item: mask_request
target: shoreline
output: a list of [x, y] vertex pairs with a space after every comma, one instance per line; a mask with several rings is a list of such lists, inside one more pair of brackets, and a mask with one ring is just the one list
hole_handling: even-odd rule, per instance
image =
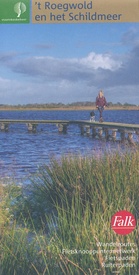
[[[86, 106], [84, 107], [80, 106], [76, 106], [74, 107], [50, 107], [46, 108], [45, 106], [45, 108], [41, 107], [43, 108], [32, 107], [28, 108], [24, 107], [0, 107], [0, 111], [86, 111], [97, 110], [97, 108], [93, 106], [92, 107], [90, 106]], [[129, 106], [126, 106], [122, 107], [107, 107], [104, 109], [108, 111], [111, 110], [139, 110], [139, 106], [132, 106], [134, 107]]]

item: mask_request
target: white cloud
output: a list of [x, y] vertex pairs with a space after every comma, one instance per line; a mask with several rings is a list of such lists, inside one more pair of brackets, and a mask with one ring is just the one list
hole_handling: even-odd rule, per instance
[[74, 58], [68, 59], [63, 59], [55, 58], [48, 56], [31, 57], [27, 59], [14, 64], [13, 69], [15, 72], [24, 74], [30, 76], [44, 76], [50, 78], [63, 79], [67, 79], [72, 80], [72, 77], [74, 82], [75, 77], [82, 76], [82, 79], [86, 78], [87, 74], [93, 73], [93, 71], [94, 71], [101, 68], [101, 69], [114, 71], [119, 69], [122, 65], [122, 62], [111, 55], [109, 54], [96, 54], [92, 51], [89, 55], [83, 58], [78, 59]]
[[[138, 72], [139, 64], [139, 45], [137, 44], [132, 50], [125, 54], [117, 56], [113, 55], [112, 53], [98, 54], [91, 52], [86, 56], [81, 58], [55, 58], [51, 56], [36, 56], [17, 60], [12, 58], [12, 61], [9, 65], [8, 54], [4, 64], [4, 66], [2, 61], [2, 69], [8, 67], [8, 71], [11, 70], [13, 79], [0, 78], [0, 98], [1, 102], [6, 101], [6, 94], [7, 96], [7, 102], [12, 104], [23, 103], [32, 103], [36, 102], [40, 103], [49, 102], [62, 102], [66, 103], [69, 102], [90, 100], [94, 101], [99, 88], [105, 89], [108, 100], [109, 101], [119, 102], [117, 101], [126, 102], [128, 101], [139, 104], [139, 95], [138, 91], [139, 83], [139, 70]], [[126, 90], [129, 96], [127, 99], [127, 95]]]
[[112, 57], [113, 56], [107, 53], [105, 54], [97, 54], [93, 52], [90, 52], [88, 56], [79, 60], [79, 63], [84, 65], [89, 68], [96, 69], [100, 68], [104, 69], [108, 69], [113, 71], [116, 70], [121, 67], [122, 63], [120, 60], [116, 60]]

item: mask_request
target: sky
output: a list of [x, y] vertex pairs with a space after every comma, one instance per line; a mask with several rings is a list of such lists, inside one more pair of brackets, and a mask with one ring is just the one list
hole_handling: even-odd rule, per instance
[[119, 102], [123, 104], [128, 103], [139, 105], [139, 23], [86, 23], [76, 24], [72, 23], [58, 24], [0, 24], [0, 104], [7, 104], [12, 105], [23, 104], [64, 103], [66, 104], [76, 102], [90, 101], [94, 102], [100, 89], [102, 89], [108, 102], [116, 103]]

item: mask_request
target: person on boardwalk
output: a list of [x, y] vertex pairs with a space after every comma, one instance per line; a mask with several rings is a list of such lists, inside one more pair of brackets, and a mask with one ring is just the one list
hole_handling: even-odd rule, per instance
[[100, 117], [99, 121], [102, 122], [103, 122], [103, 119], [102, 114], [105, 107], [106, 105], [107, 107], [107, 103], [106, 98], [105, 98], [102, 90], [100, 90], [97, 97], [96, 98], [96, 107], [97, 107], [99, 111]]

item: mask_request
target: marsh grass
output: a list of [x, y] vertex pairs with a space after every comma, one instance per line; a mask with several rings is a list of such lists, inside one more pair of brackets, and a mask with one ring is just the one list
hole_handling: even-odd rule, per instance
[[[106, 261], [102, 248], [98, 243], [130, 243], [134, 248], [135, 253], [132, 253], [135, 259], [129, 261], [133, 266], [120, 269], [120, 275], [138, 274], [139, 266], [138, 258], [139, 238], [138, 222], [139, 208], [139, 150], [134, 150], [133, 152], [108, 154], [89, 157], [73, 156], [63, 157], [59, 160], [52, 158], [49, 166], [45, 165], [41, 167], [26, 190], [18, 187], [14, 184], [4, 188], [0, 186], [1, 206], [0, 214], [1, 228], [5, 228], [1, 232], [1, 274], [4, 275], [41, 274], [59, 275], [64, 274], [72, 275], [77, 274], [96, 275], [101, 274], [111, 275], [113, 271], [118, 272], [118, 267], [104, 267], [103, 263]], [[130, 211], [135, 215], [137, 222], [137, 227], [130, 235], [118, 235], [113, 232], [110, 227], [110, 222], [112, 215], [118, 211], [124, 209]], [[120, 252], [113, 252], [111, 256], [121, 256]], [[111, 261], [115, 264], [115, 259]]]
[[[116, 153], [113, 155], [105, 154], [103, 157], [101, 156], [89, 158], [90, 157], [64, 157], [59, 161], [52, 159], [50, 166], [43, 166], [33, 180], [31, 185], [33, 195], [37, 200], [42, 199], [50, 209], [55, 208], [55, 203], [66, 207], [67, 203], [71, 206], [72, 198], [78, 194], [81, 201], [84, 206], [88, 203], [94, 213], [102, 211], [111, 206], [112, 209], [134, 208], [134, 209], [139, 207], [138, 195], [139, 167], [139, 152], [135, 152], [131, 154], [129, 153], [122, 154]], [[97, 207], [99, 211], [95, 208]]]

